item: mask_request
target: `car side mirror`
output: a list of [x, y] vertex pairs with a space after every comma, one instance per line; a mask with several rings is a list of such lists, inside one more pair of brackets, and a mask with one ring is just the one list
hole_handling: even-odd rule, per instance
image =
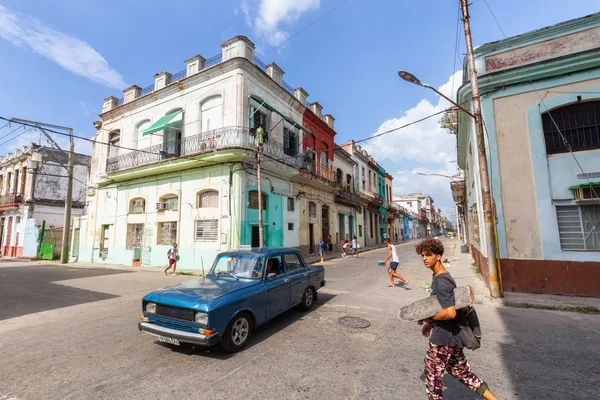
[[270, 273], [267, 275], [267, 279], [272, 279], [276, 278], [277, 274], [275, 273]]

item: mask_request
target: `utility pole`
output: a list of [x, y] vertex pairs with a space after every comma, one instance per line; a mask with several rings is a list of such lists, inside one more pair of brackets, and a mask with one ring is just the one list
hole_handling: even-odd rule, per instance
[[72, 133], [72, 129], [69, 129], [70, 138], [70, 142], [68, 162], [67, 185], [67, 190], [65, 202], [65, 211], [61, 255], [61, 263], [68, 263], [69, 256], [70, 240], [71, 215], [72, 199], [73, 179], [74, 157], [74, 142]]
[[492, 202], [490, 190], [487, 160], [484, 138], [484, 130], [481, 111], [481, 105], [478, 84], [477, 72], [475, 68], [475, 64], [470, 27], [467, 0], [459, 0], [461, 4], [462, 16], [464, 27], [467, 55], [469, 60], [470, 80], [472, 92], [473, 109], [475, 120], [480, 175], [480, 181], [482, 196], [485, 231], [485, 246], [487, 254], [487, 260], [489, 276], [490, 293], [492, 297], [502, 297], [503, 293], [500, 276], [499, 267], [496, 256], [496, 237], [494, 223]]
[[259, 247], [262, 248], [264, 247], [264, 233], [262, 212], [263, 204], [262, 198], [261, 177], [261, 148], [257, 152], [257, 175], [258, 197], [258, 210], [259, 232]]
[[34, 127], [40, 130], [47, 138], [52, 145], [58, 150], [64, 154], [66, 153], [54, 140], [46, 131], [44, 128], [50, 128], [63, 130], [68, 132], [70, 140], [70, 146], [68, 156], [68, 165], [65, 167], [63, 163], [55, 159], [58, 162], [67, 170], [67, 190], [65, 204], [61, 257], [61, 263], [68, 263], [70, 237], [71, 217], [72, 196], [73, 182], [74, 154], [74, 141], [72, 128], [48, 124], [35, 121], [26, 120], [22, 119], [12, 118], [11, 121], [25, 125]]

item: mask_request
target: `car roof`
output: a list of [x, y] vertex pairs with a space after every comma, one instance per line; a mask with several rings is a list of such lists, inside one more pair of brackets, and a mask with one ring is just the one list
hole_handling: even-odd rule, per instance
[[299, 250], [292, 248], [280, 247], [282, 248], [253, 248], [249, 250], [241, 250], [227, 251], [218, 254], [223, 255], [246, 254], [250, 254], [258, 256], [268, 256], [272, 254], [276, 254], [284, 252], [291, 252], [295, 253], [300, 254]]

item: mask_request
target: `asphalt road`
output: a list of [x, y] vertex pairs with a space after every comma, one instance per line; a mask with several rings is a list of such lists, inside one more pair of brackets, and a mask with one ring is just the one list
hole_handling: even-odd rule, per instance
[[[326, 263], [327, 285], [314, 309], [307, 313], [291, 310], [257, 331], [248, 348], [234, 356], [219, 350], [188, 347], [179, 348], [160, 344], [150, 336], [139, 333], [136, 326], [141, 307], [140, 298], [148, 291], [190, 277], [173, 277], [151, 272], [123, 273], [114, 270], [70, 271], [53, 271], [40, 278], [26, 268], [21, 273], [0, 265], [0, 274], [11, 276], [8, 281], [0, 280], [0, 309], [14, 307], [15, 301], [4, 294], [10, 283], [32, 282], [27, 290], [12, 292], [22, 304], [19, 312], [3, 311], [0, 327], [0, 398], [32, 399], [313, 399], [426, 399], [423, 383], [420, 379], [427, 340], [421, 336], [418, 325], [399, 322], [395, 314], [400, 306], [427, 296], [422, 286], [430, 277], [413, 251], [413, 243], [399, 246], [402, 262], [398, 272], [412, 279], [409, 289], [384, 287], [387, 282], [386, 268], [377, 266], [377, 260], [384, 257], [384, 249], [366, 253], [359, 259], [340, 259]], [[466, 353], [475, 372], [490, 385], [500, 399], [588, 399], [597, 397], [597, 383], [600, 379], [598, 360], [600, 356], [600, 318], [596, 315], [527, 309], [502, 308], [480, 305], [477, 310], [484, 330], [484, 341], [481, 350]], [[478, 397], [447, 376], [445, 399], [474, 399]], [[367, 329], [348, 328], [337, 321], [345, 315], [366, 318], [371, 323]], [[36, 308], [32, 292], [45, 290], [50, 308]], [[81, 291], [83, 301], [73, 301], [73, 291]]]

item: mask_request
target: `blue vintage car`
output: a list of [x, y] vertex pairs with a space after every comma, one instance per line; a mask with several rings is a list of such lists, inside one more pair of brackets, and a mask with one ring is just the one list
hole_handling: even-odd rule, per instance
[[159, 341], [176, 345], [187, 343], [209, 346], [219, 343], [224, 349], [233, 352], [240, 350], [248, 343], [254, 328], [259, 326], [285, 311], [296, 306], [304, 310], [310, 309], [317, 296], [317, 291], [325, 285], [324, 270], [323, 266], [307, 266], [298, 250], [287, 248], [226, 252], [218, 254], [205, 278], [183, 282], [178, 285], [157, 290], [146, 295], [142, 301], [143, 314], [138, 325], [140, 331], [156, 336]]

